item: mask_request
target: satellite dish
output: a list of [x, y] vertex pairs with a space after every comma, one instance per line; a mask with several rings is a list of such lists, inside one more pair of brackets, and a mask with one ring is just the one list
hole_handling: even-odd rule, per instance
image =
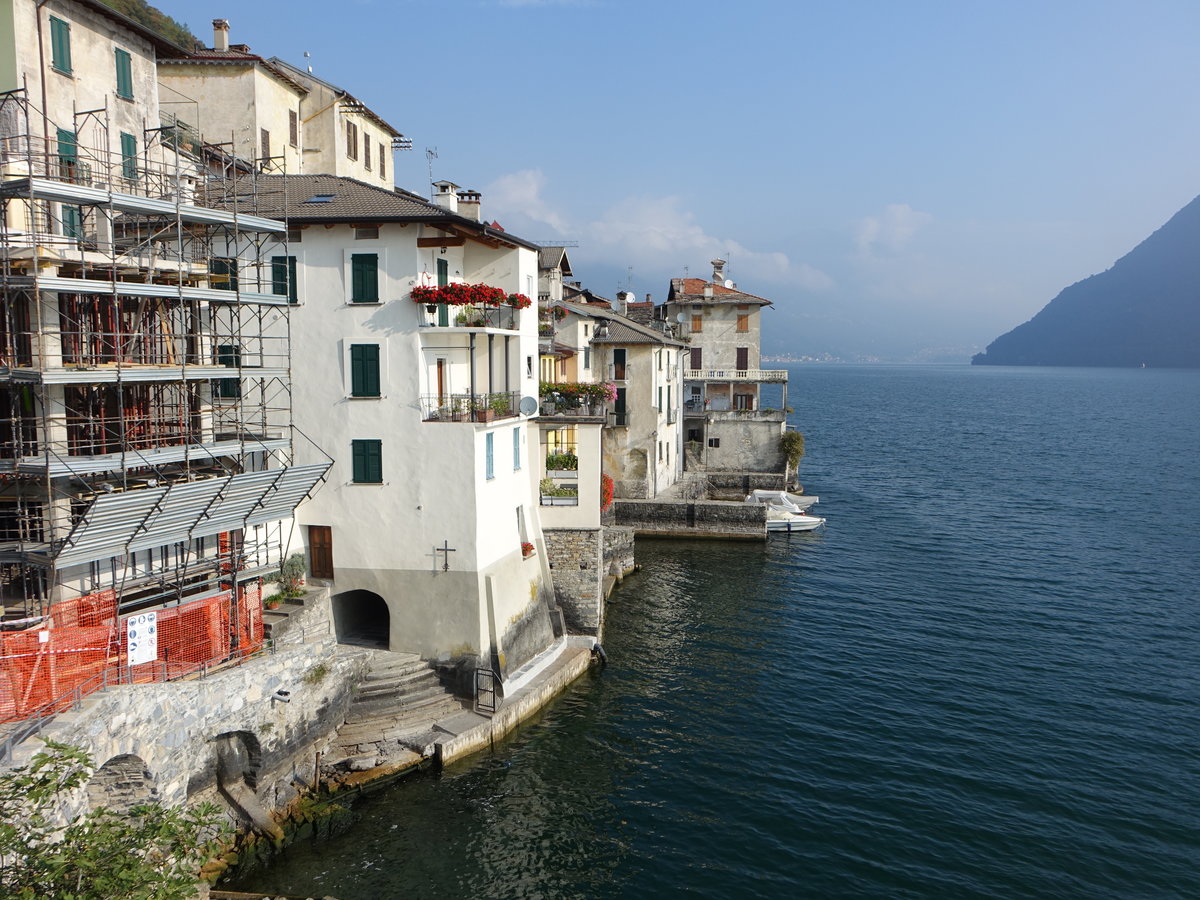
[[519, 409], [522, 414], [527, 415], [532, 415], [537, 412], [539, 405], [538, 400], [532, 396], [524, 396], [519, 403]]
[[735, 283], [729, 279], [724, 280], [724, 286], [727, 288], [732, 289], [735, 287]]
[[681, 323], [685, 322], [686, 318], [684, 313], [681, 312], [676, 315], [676, 322]]

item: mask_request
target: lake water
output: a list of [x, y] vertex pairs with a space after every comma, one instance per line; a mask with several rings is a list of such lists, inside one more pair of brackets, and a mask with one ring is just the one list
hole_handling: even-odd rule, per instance
[[240, 888], [366, 898], [770, 897], [1200, 897], [1200, 610], [1195, 602], [1200, 578], [1200, 371], [795, 366], [788, 393], [809, 448], [800, 475], [829, 522], [821, 533], [773, 536], [766, 545], [640, 541], [641, 571], [618, 589], [608, 610], [608, 668], [586, 677], [500, 749], [435, 775], [421, 775], [360, 802], [358, 823], [339, 839], [293, 846], [272, 868], [246, 876]]

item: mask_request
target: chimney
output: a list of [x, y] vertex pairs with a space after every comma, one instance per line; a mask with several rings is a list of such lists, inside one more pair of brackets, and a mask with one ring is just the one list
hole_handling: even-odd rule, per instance
[[617, 293], [620, 309], [620, 313], [625, 316], [628, 316], [628, 306], [630, 299], [634, 297], [633, 293], [626, 291], [622, 291]]
[[650, 303], [652, 303], [652, 294], [648, 291], [645, 296], [645, 302], [649, 304]]
[[462, 190], [457, 192], [457, 208], [459, 214], [476, 222], [481, 221], [481, 195], [478, 191], [470, 190]]
[[230, 25], [228, 19], [214, 19], [212, 23], [213, 25], [213, 50], [225, 52], [229, 50], [229, 33]]
[[725, 280], [724, 268], [726, 264], [726, 260], [718, 258], [711, 261], [713, 268], [712, 282], [718, 284], [723, 284]]
[[439, 181], [434, 183], [433, 203], [452, 213], [458, 213], [458, 196], [456, 192], [459, 186], [449, 181]]

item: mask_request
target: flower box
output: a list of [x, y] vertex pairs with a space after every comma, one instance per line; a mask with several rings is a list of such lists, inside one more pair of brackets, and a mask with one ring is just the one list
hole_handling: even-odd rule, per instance
[[541, 505], [546, 506], [576, 506], [580, 503], [577, 495], [565, 496], [543, 495], [541, 497]]
[[553, 470], [547, 470], [546, 476], [553, 479], [556, 478], [571, 478], [573, 479], [578, 477], [578, 470], [563, 470], [555, 469]]

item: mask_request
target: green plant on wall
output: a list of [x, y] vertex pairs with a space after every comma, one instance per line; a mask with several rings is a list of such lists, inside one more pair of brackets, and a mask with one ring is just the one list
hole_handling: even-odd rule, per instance
[[797, 468], [805, 452], [805, 444], [803, 435], [799, 431], [790, 430], [781, 435], [780, 449], [786, 456], [788, 469], [793, 470]]

